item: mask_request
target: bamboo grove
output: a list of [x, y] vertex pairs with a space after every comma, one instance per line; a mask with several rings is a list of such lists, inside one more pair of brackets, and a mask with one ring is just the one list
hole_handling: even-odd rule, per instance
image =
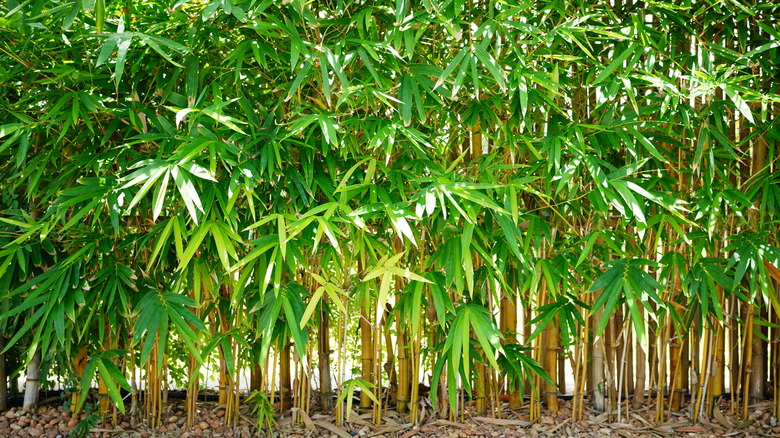
[[558, 410], [558, 394], [573, 394], [574, 418], [587, 406], [613, 413], [613, 421], [649, 402], [659, 421], [686, 407], [703, 419], [726, 409], [745, 417], [752, 401], [773, 398], [777, 416], [780, 361], [779, 129], [777, 124], [780, 45], [780, 8], [771, 2], [741, 0], [657, 2], [614, 0], [610, 2], [482, 0], [318, 1], [204, 0], [200, 1], [10, 0], [0, 7], [0, 339], [8, 368], [1, 387], [16, 373], [27, 377], [28, 394], [37, 391], [36, 378], [72, 377], [72, 410], [83, 409], [91, 386], [98, 387], [100, 411], [129, 411], [137, 421], [160, 422], [167, 388], [177, 381], [186, 389], [191, 422], [205, 370], [215, 364], [228, 425], [237, 422], [243, 373], [252, 373], [249, 385], [267, 409], [334, 410], [343, 422], [356, 407], [372, 410], [377, 423], [388, 408], [409, 414], [414, 423], [429, 414], [462, 421], [466, 408], [498, 417], [504, 403], [538, 418], [542, 409]]

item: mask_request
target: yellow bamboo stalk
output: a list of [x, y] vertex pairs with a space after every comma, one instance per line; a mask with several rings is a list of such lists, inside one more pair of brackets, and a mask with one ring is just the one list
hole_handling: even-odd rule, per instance
[[751, 304], [747, 304], [747, 319], [745, 326], [743, 340], [744, 340], [743, 351], [744, 375], [744, 380], [742, 383], [742, 418], [747, 420], [748, 416], [749, 396], [750, 383], [752, 371], [752, 365], [753, 357], [752, 353], [753, 345], [753, 330], [754, 306]]
[[[81, 378], [85, 370], [87, 363], [87, 347], [85, 345], [80, 347], [78, 352], [72, 361], [72, 370], [75, 376], [79, 379]], [[76, 411], [81, 401], [81, 388], [79, 383], [76, 390], [71, 397], [71, 405], [70, 407], [71, 413], [75, 415], [81, 413]]]
[[655, 354], [657, 359], [656, 364], [657, 369], [656, 380], [657, 384], [656, 401], [656, 422], [660, 423], [664, 421], [665, 391], [665, 385], [666, 369], [665, 365], [666, 361], [666, 340], [664, 334], [667, 330], [659, 330], [658, 334], [656, 337], [656, 350]]
[[[702, 410], [702, 404], [705, 398], [705, 394], [707, 391], [707, 383], [708, 371], [711, 365], [711, 354], [706, 354], [707, 362], [706, 368], [699, 373], [698, 378], [698, 389], [695, 402], [693, 408], [693, 420], [694, 422], [698, 421], [700, 413]], [[712, 340], [711, 342], [709, 331], [705, 330], [702, 340], [703, 350], [706, 353], [712, 353]]]
[[[361, 336], [361, 357], [362, 379], [369, 382], [374, 383], [373, 375], [374, 347], [372, 340], [372, 330], [370, 321], [370, 317], [365, 305], [361, 306], [360, 332]], [[367, 409], [372, 406], [372, 402], [370, 398], [367, 394], [361, 394], [360, 404], [359, 405], [361, 409]]]
[[419, 315], [420, 323], [418, 327], [418, 332], [412, 337], [411, 342], [412, 347], [410, 360], [412, 367], [412, 376], [411, 381], [412, 383], [410, 399], [410, 422], [414, 424], [418, 424], [420, 420], [419, 415], [419, 406], [420, 368], [420, 341], [422, 337], [423, 323], [423, 311], [422, 307], [419, 311]]
[[719, 324], [716, 326], [714, 354], [712, 358], [713, 363], [712, 370], [710, 374], [711, 378], [709, 393], [705, 410], [707, 416], [711, 416], [714, 409], [719, 409], [716, 405], [724, 391], [725, 369], [724, 363], [725, 359], [725, 331], [723, 326]]
[[[584, 405], [585, 384], [587, 379], [585, 371], [588, 368], [584, 365], [590, 361], [587, 355], [587, 344], [585, 339], [590, 331], [590, 318], [584, 315], [585, 327], [582, 329], [586, 336], [578, 337], [575, 347], [575, 360], [574, 367], [575, 381], [572, 402], [572, 420], [577, 421], [582, 420]], [[582, 308], [579, 312], [583, 313]]]
[[280, 411], [286, 411], [292, 407], [292, 379], [290, 365], [291, 365], [290, 350], [290, 345], [288, 341], [284, 340], [284, 345], [281, 350], [279, 356], [279, 373], [280, 379], [279, 383], [280, 405]]
[[378, 403], [373, 403], [372, 421], [377, 425], [382, 424], [382, 409], [383, 405], [382, 400], [382, 393], [381, 362], [382, 342], [380, 318], [376, 317], [374, 322], [373, 329], [375, 342], [372, 351], [373, 373], [374, 395]]

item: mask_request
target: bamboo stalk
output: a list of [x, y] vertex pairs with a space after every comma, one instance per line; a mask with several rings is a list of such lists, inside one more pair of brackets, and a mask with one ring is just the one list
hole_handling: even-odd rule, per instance
[[[591, 318], [584, 315], [585, 326], [583, 329], [584, 337], [578, 337], [575, 346], [575, 354], [576, 360], [574, 364], [575, 376], [575, 386], [572, 401], [572, 419], [577, 421], [582, 420], [584, 408], [584, 400], [585, 386], [587, 379], [587, 368], [586, 364], [590, 362], [589, 358], [587, 354], [588, 350], [587, 346], [591, 344], [587, 340], [590, 336], [590, 324]], [[579, 309], [580, 313], [587, 312], [583, 309]]]
[[715, 351], [712, 357], [713, 363], [711, 386], [709, 392], [708, 402], [705, 410], [707, 416], [711, 416], [714, 409], [718, 409], [717, 404], [724, 392], [725, 368], [724, 364], [725, 360], [725, 331], [723, 326], [719, 324], [716, 326], [715, 341]]
[[190, 354], [188, 366], [188, 370], [190, 377], [187, 388], [187, 394], [185, 400], [185, 409], [187, 413], [187, 418], [186, 423], [188, 427], [194, 427], [198, 419], [197, 410], [197, 401], [199, 386], [199, 375], [194, 373], [198, 364], [194, 355]]
[[[504, 343], [510, 343], [517, 342], [516, 336], [517, 328], [517, 310], [516, 301], [517, 297], [514, 295], [507, 296], [506, 292], [501, 300], [500, 311], [501, 309], [501, 329], [505, 337]], [[519, 392], [513, 388], [509, 392], [508, 397], [509, 409], [518, 409], [521, 403]], [[513, 285], [516, 289], [516, 277], [513, 277]]]
[[739, 301], [735, 296], [731, 295], [728, 299], [730, 311], [730, 316], [728, 320], [729, 334], [729, 357], [731, 408], [731, 414], [734, 415], [739, 411], [739, 401], [740, 403], [739, 388], [741, 378], [740, 343], [740, 327], [737, 321], [739, 314]]
[[[373, 333], [375, 342], [372, 351], [373, 375], [374, 395], [378, 403], [373, 404], [372, 422], [377, 425], [382, 424], [382, 380], [381, 367], [382, 351], [381, 320], [379, 313], [376, 314], [373, 326]], [[385, 309], [377, 309], [377, 312], [381, 312]]]
[[[361, 306], [360, 330], [361, 338], [361, 357], [362, 379], [373, 384], [375, 379], [373, 378], [374, 372], [373, 368], [374, 356], [374, 348], [372, 340], [372, 330], [370, 321], [370, 317], [365, 305]], [[367, 409], [372, 406], [372, 402], [369, 396], [361, 393], [359, 408], [363, 409]]]
[[333, 395], [330, 359], [331, 354], [330, 339], [330, 317], [322, 306], [320, 309], [320, 315], [318, 335], [318, 365], [320, 381], [320, 404], [323, 411], [328, 412], [333, 408]]
[[[549, 330], [547, 340], [547, 345], [545, 362], [548, 374], [554, 381], [557, 379], [556, 368], [558, 364], [557, 358], [560, 348], [560, 342], [559, 331], [557, 325], [557, 316], [548, 325]], [[558, 397], [558, 386], [553, 383], [545, 382], [545, 405], [548, 410], [554, 412], [558, 412], [559, 408]]]
[[748, 302], [746, 315], [747, 319], [744, 326], [743, 345], [743, 362], [744, 378], [742, 384], [742, 418], [747, 419], [749, 414], [748, 409], [749, 406], [750, 384], [752, 372], [752, 366], [753, 356], [752, 351], [754, 344], [753, 342], [754, 306]]
[[[85, 370], [87, 363], [87, 346], [84, 345], [79, 348], [78, 352], [72, 361], [72, 371], [76, 377], [81, 378]], [[73, 392], [71, 399], [71, 405], [70, 407], [71, 413], [75, 415], [81, 413], [76, 411], [81, 401], [81, 390], [80, 383], [77, 387], [77, 391]]]
[[[645, 387], [646, 373], [647, 357], [644, 349], [640, 342], [641, 340], [635, 335], [636, 340], [635, 355], [635, 362], [636, 368], [632, 407], [635, 409], [639, 409], [643, 406], [645, 397]], [[638, 305], [639, 310], [644, 322], [644, 306]]]
[[[349, 313], [351, 300], [345, 300], [345, 308], [347, 312], [339, 315], [337, 335], [338, 337], [338, 347], [337, 376], [338, 378], [336, 390], [336, 398], [340, 397], [342, 392], [342, 385], [345, 379], [346, 344], [347, 332], [347, 316]], [[343, 425], [345, 416], [344, 409], [344, 402], [335, 408], [335, 420], [337, 425]]]
[[282, 341], [282, 345], [283, 345], [279, 354], [279, 384], [280, 406], [280, 411], [286, 411], [292, 407], [292, 384], [290, 348], [289, 340], [286, 339]]
[[[766, 383], [766, 354], [767, 346], [761, 336], [752, 335], [752, 352], [750, 384], [750, 404], [758, 403], [764, 399]], [[757, 318], [765, 320], [766, 314], [766, 306], [757, 305], [754, 309], [755, 315], [753, 321]], [[754, 323], [753, 330], [757, 331], [760, 335], [765, 335], [765, 326], [760, 324], [757, 328]]]
[[659, 330], [656, 336], [655, 355], [656, 360], [655, 364], [657, 371], [655, 375], [657, 388], [656, 391], [656, 415], [655, 420], [658, 424], [664, 421], [665, 393], [665, 385], [661, 382], [665, 382], [666, 374], [666, 340], [664, 334], [667, 330]]
[[707, 393], [709, 380], [710, 371], [712, 367], [712, 345], [713, 343], [709, 331], [704, 331], [703, 340], [703, 349], [706, 355], [706, 369], [697, 374], [699, 378], [697, 395], [693, 410], [693, 421], [698, 421], [699, 418], [704, 409], [703, 404], [704, 400], [706, 400], [705, 394]]
[[414, 334], [411, 340], [412, 347], [410, 361], [412, 367], [411, 372], [412, 372], [411, 381], [412, 382], [410, 400], [410, 422], [417, 425], [420, 421], [419, 414], [419, 404], [420, 372], [420, 340], [422, 337], [422, 332], [423, 326], [422, 321], [424, 321], [423, 315], [423, 311], [422, 307], [419, 311], [419, 318], [421, 322], [418, 328], [418, 332]]
[[[618, 388], [617, 392], [619, 397], [623, 396], [624, 390], [626, 397], [626, 416], [629, 416], [628, 407], [628, 389], [626, 384], [627, 380], [626, 367], [627, 361], [627, 349], [629, 344], [631, 344], [629, 337], [630, 337], [630, 324], [624, 323], [622, 332], [622, 341], [623, 349], [621, 357], [622, 359], [619, 364], [620, 368], [618, 372]], [[622, 422], [622, 403], [618, 399], [617, 408], [618, 408], [617, 415], [617, 421]]]
[[[593, 340], [592, 347], [592, 373], [593, 395], [593, 409], [599, 412], [603, 412], [606, 406], [605, 399], [606, 383], [604, 373], [604, 349], [603, 336]], [[598, 323], [602, 316], [603, 310], [599, 309], [592, 317], [592, 323]]]

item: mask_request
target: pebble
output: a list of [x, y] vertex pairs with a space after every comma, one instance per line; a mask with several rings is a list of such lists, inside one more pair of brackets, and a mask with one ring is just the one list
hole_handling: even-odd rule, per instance
[[[450, 437], [465, 438], [469, 437], [500, 438], [531, 436], [537, 437], [550, 436], [550, 430], [555, 429], [557, 435], [590, 438], [601, 436], [614, 436], [621, 431], [619, 426], [609, 425], [596, 420], [605, 416], [587, 411], [584, 420], [572, 420], [567, 406], [556, 413], [544, 411], [538, 420], [527, 426], [493, 424], [476, 422], [469, 419], [472, 412], [466, 412], [466, 424], [454, 425], [438, 423], [431, 419], [429, 413], [421, 426], [382, 435], [372, 435], [382, 430], [362, 423], [343, 427], [357, 438], [393, 436], [437, 438]], [[195, 428], [186, 427], [187, 413], [177, 408], [178, 402], [174, 401], [164, 407], [169, 414], [163, 416], [161, 425], [153, 430], [145, 428], [143, 422], [131, 424], [130, 416], [118, 415], [115, 427], [110, 415], [105, 417], [106, 422], [97, 426], [104, 430], [91, 436], [98, 438], [148, 438], [161, 437], [200, 438], [252, 438], [268, 436], [264, 431], [257, 432], [248, 406], [244, 405], [240, 407], [241, 416], [237, 427], [224, 427], [224, 410], [208, 404], [199, 410]], [[79, 415], [72, 416], [63, 410], [48, 407], [37, 411], [41, 414], [22, 414], [18, 409], [0, 413], [0, 437], [39, 438], [66, 438], [83, 416]], [[308, 432], [303, 424], [293, 424], [288, 415], [282, 417], [273, 435], [280, 438], [306, 437], [327, 438], [339, 436], [320, 428], [314, 433]], [[775, 420], [767, 408], [760, 413], [750, 414], [754, 422], [741, 430], [742, 436], [776, 436], [780, 431], [780, 426], [770, 424]], [[527, 404], [524, 409], [512, 411], [502, 410], [502, 419], [528, 421]], [[388, 413], [388, 423], [398, 425], [408, 422], [408, 416], [398, 415], [390, 409]], [[724, 430], [710, 429], [695, 435], [710, 438], [717, 438], [724, 435]], [[628, 417], [629, 429], [642, 427], [646, 424], [634, 417]], [[312, 415], [314, 420], [327, 421], [329, 417], [316, 410]], [[652, 423], [653, 411], [631, 412], [640, 415]], [[685, 421], [684, 417], [677, 417], [676, 421]], [[728, 407], [724, 405], [724, 412], [728, 412]], [[689, 423], [689, 427], [701, 425]]]

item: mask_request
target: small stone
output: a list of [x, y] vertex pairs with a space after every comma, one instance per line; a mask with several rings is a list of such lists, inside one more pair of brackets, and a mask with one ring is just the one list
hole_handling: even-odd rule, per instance
[[543, 416], [540, 421], [542, 422], [540, 423], [547, 425], [551, 425], [555, 424], [555, 421], [553, 417], [551, 416]]
[[176, 423], [179, 419], [179, 417], [175, 415], [172, 416], [168, 418], [168, 423]]
[[22, 429], [22, 426], [18, 425], [20, 424], [13, 423], [15, 424], [11, 424], [10, 427], [13, 430], [18, 430]]
[[205, 430], [209, 428], [209, 424], [207, 422], [203, 421], [199, 423], [198, 426], [201, 430]]
[[41, 436], [44, 433], [43, 428], [36, 427], [32, 427], [27, 430], [30, 435], [31, 436], [36, 438]]
[[79, 423], [79, 419], [76, 417], [72, 417], [74, 418], [71, 418], [67, 425], [69, 427], [74, 427], [78, 425]]

